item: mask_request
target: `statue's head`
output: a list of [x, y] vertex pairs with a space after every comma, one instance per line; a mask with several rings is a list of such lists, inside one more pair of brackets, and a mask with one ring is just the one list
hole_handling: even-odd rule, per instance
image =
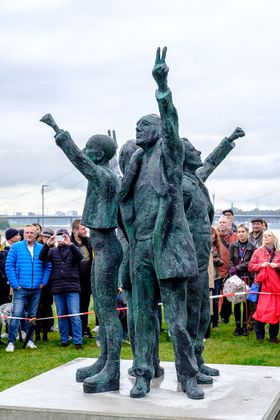
[[187, 138], [182, 138], [185, 153], [184, 158], [184, 167], [188, 169], [189, 171], [193, 172], [197, 169], [203, 165], [201, 158], [201, 152], [196, 149]]
[[136, 129], [136, 145], [137, 145], [144, 149], [152, 146], [158, 141], [161, 136], [162, 132], [162, 122], [159, 116], [155, 114], [150, 114], [143, 117], [137, 122]]
[[134, 140], [128, 140], [121, 148], [119, 154], [119, 166], [122, 173], [124, 175], [127, 165], [128, 165], [132, 155], [139, 147], [139, 146], [136, 145], [136, 141]]
[[112, 159], [116, 152], [116, 146], [114, 141], [110, 136], [98, 134], [93, 136], [88, 140], [84, 149], [83, 148], [83, 153], [86, 154], [95, 164], [108, 163]]

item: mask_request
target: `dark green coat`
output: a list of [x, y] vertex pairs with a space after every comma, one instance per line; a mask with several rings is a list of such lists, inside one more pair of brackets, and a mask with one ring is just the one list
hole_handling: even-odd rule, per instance
[[[198, 272], [195, 249], [185, 215], [182, 191], [183, 159], [183, 145], [178, 133], [178, 120], [177, 113], [172, 101], [171, 91], [163, 93], [157, 92], [157, 96], [163, 127], [163, 137], [154, 147], [153, 154], [149, 163], [149, 175], [153, 182], [153, 187], [156, 192], [159, 201], [158, 212], [153, 234], [153, 241], [155, 260], [155, 268], [158, 279], [183, 278], [196, 276]], [[138, 177], [144, 151], [140, 149], [134, 153], [125, 174], [120, 195], [120, 207], [122, 219], [130, 244], [133, 248], [135, 237], [133, 226], [135, 218], [135, 212], [133, 198], [134, 186]]]

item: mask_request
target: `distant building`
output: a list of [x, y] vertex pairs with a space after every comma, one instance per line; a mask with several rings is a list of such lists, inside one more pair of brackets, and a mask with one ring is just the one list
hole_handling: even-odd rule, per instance
[[78, 212], [75, 210], [68, 210], [66, 214], [68, 215], [66, 216], [72, 216], [77, 217], [78, 216]]
[[65, 212], [60, 211], [56, 211], [55, 216], [65, 216], [66, 215]]

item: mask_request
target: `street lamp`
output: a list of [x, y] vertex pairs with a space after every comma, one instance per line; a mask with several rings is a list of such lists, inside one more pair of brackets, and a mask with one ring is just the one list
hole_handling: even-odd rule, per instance
[[49, 186], [48, 184], [43, 184], [41, 189], [42, 199], [42, 228], [44, 228], [44, 216], [45, 218], [44, 211], [44, 203], [45, 205], [44, 200], [45, 188]]

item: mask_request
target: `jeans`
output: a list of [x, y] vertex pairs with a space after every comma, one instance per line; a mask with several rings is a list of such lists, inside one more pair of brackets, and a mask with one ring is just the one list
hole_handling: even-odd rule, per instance
[[[41, 290], [40, 288], [36, 289], [31, 289], [22, 288], [14, 290], [13, 298], [13, 304], [12, 317], [22, 317], [24, 313], [25, 307], [27, 310], [27, 317], [31, 318], [36, 317], [37, 311], [38, 306], [40, 301]], [[9, 337], [8, 341], [13, 343], [15, 342], [19, 327], [19, 319], [11, 319], [9, 329]], [[32, 325], [28, 323], [28, 328]]]
[[[70, 293], [55, 294], [53, 295], [58, 317], [59, 316], [69, 314], [79, 313], [80, 307], [80, 297], [79, 293], [75, 292], [68, 292]], [[71, 316], [73, 317], [58, 318], [59, 331], [61, 338], [61, 342], [65, 344], [68, 343], [69, 335], [68, 319], [70, 319], [71, 325], [72, 326], [73, 342], [75, 344], [82, 344], [82, 325], [80, 316]]]

